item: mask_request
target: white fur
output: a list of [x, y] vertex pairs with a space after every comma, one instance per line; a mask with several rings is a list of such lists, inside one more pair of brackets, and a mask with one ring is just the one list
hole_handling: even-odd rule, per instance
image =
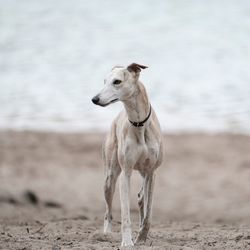
[[[139, 80], [140, 67], [135, 70], [123, 67], [114, 67], [111, 72], [105, 80], [105, 86], [98, 95], [93, 97], [99, 100], [94, 103], [102, 106], [106, 106], [111, 103], [117, 101], [123, 102], [125, 108], [114, 121], [103, 147], [104, 162], [106, 167], [106, 178], [104, 190], [106, 203], [106, 212], [104, 222], [104, 233], [111, 232], [112, 210], [112, 202], [117, 178], [120, 174], [120, 183], [119, 187], [120, 193], [122, 226], [121, 227], [122, 233], [122, 246], [133, 246], [131, 230], [130, 211], [130, 178], [133, 169], [138, 170], [143, 178], [143, 185], [141, 190], [138, 195], [138, 202], [140, 214], [140, 228], [135, 242], [145, 241], [150, 227], [152, 202], [154, 179], [154, 170], [161, 164], [162, 158], [162, 139], [160, 130], [160, 126], [153, 108], [150, 117], [142, 127], [134, 127], [128, 120], [137, 122], [142, 121], [149, 115], [150, 105], [144, 86]], [[121, 84], [113, 85], [114, 80], [121, 80]]]

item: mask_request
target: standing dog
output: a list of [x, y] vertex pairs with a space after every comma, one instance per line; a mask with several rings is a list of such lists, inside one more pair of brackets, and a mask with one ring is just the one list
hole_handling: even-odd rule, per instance
[[120, 174], [120, 183], [119, 183], [121, 207], [121, 216], [122, 222], [121, 226], [122, 234], [122, 246], [133, 246], [131, 231], [130, 210], [130, 177], [133, 169], [138, 170], [143, 178], [143, 185], [138, 195], [138, 201], [140, 217], [140, 228], [136, 239], [136, 243], [146, 240], [150, 225], [154, 178], [154, 172], [162, 161], [162, 139], [159, 122], [154, 111], [149, 102], [145, 88], [139, 80], [140, 70], [148, 67], [133, 63], [127, 67], [115, 66], [105, 80], [105, 86], [100, 93], [93, 98], [92, 102], [103, 107], [115, 102], [120, 101], [124, 104], [125, 110], [120, 113], [114, 121], [103, 147], [103, 158], [107, 169], [104, 190], [106, 205], [106, 211], [104, 221], [104, 233], [111, 232], [112, 210], [112, 203], [116, 182]]

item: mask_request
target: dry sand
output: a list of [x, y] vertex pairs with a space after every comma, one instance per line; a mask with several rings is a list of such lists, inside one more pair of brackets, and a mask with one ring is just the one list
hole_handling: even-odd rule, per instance
[[[104, 174], [101, 158], [101, 145], [104, 138], [103, 134], [67, 134], [1, 131], [0, 136], [0, 249], [20, 249], [24, 250], [35, 249], [120, 249], [120, 212], [118, 191], [115, 196], [114, 213], [114, 233], [106, 236], [102, 234], [102, 221], [104, 213], [104, 204], [102, 190]], [[250, 137], [239, 135], [220, 134], [216, 135], [194, 134], [186, 135], [165, 135], [165, 157], [162, 166], [158, 169], [156, 182], [152, 225], [149, 237], [145, 244], [133, 248], [140, 249], [250, 249]], [[138, 174], [134, 172], [131, 191], [133, 234], [134, 238], [138, 229], [138, 214], [136, 202], [137, 193], [141, 182]]]

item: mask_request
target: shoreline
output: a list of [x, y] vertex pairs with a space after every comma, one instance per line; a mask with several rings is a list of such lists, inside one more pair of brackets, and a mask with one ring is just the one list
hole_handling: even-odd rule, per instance
[[[33, 128], [16, 128], [0, 127], [0, 133], [12, 132], [15, 133], [34, 133], [55, 134], [99, 134], [104, 135], [108, 133], [110, 128], [106, 129], [100, 129], [96, 128], [92, 129], [60, 129]], [[236, 135], [250, 137], [250, 132], [246, 131], [238, 130], [233, 130], [219, 129], [215, 130], [197, 129], [182, 129], [178, 130], [162, 130], [163, 137], [164, 136], [168, 136], [174, 135], [172, 136], [181, 135], [206, 135], [210, 136], [217, 135]]]

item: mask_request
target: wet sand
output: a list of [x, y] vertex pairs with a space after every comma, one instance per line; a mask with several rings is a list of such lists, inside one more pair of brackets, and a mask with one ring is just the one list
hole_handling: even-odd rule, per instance
[[[104, 178], [104, 170], [101, 158], [101, 146], [104, 139], [104, 134], [69, 134], [57, 133], [0, 131], [0, 249], [120, 249], [120, 209], [118, 191], [115, 195], [114, 210], [114, 232], [110, 235], [102, 235], [102, 223], [104, 212], [104, 204], [102, 190]], [[145, 245], [138, 246], [133, 249], [250, 249], [250, 137], [241, 135], [220, 134], [212, 135], [196, 134], [164, 135], [165, 153], [163, 164], [157, 171], [153, 213], [153, 220], [149, 237]], [[134, 238], [138, 229], [138, 213], [136, 199], [141, 183], [138, 173], [134, 172], [131, 184], [131, 208], [132, 214], [133, 234]]]

